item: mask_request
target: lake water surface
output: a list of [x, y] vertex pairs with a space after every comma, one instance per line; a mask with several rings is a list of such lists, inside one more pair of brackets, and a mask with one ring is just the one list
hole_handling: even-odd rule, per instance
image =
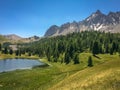
[[44, 63], [43, 63], [37, 60], [25, 59], [8, 59], [4, 60], [0, 60], [0, 72], [13, 71], [13, 70], [22, 69], [31, 69], [36, 66], [40, 66], [46, 64]]

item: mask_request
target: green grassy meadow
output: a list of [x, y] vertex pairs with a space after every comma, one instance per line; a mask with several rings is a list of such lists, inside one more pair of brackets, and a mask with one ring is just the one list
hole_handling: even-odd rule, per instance
[[[8, 72], [6, 72], [0, 73], [0, 90], [49, 90], [47, 89], [54, 90], [95, 90], [102, 90], [100, 89], [106, 90], [107, 88], [110, 90], [116, 90], [120, 89], [120, 76], [119, 78], [120, 72], [120, 59], [119, 55], [115, 54], [117, 55], [102, 54], [96, 55], [100, 58], [93, 57], [92, 54], [88, 53], [81, 53], [80, 56], [80, 64], [73, 65], [75, 64], [71, 63], [66, 66], [64, 63], [56, 62], [58, 63], [49, 62], [44, 58], [40, 59], [41, 61], [46, 63], [50, 65], [49, 66], [40, 68], [35, 68], [31, 70], [19, 70]], [[93, 62], [94, 67], [87, 67], [87, 61], [89, 56], [92, 56]], [[1, 60], [2, 58], [7, 57], [2, 55], [0, 56]], [[7, 56], [10, 57], [14, 58], [14, 56]], [[37, 56], [33, 56], [36, 57], [37, 59]], [[25, 59], [25, 56], [24, 57]]]

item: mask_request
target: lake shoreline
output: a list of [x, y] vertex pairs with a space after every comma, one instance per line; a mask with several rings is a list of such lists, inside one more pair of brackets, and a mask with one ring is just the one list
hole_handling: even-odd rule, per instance
[[[26, 59], [31, 60], [36, 60], [44, 64], [41, 65], [37, 65], [32, 67], [31, 70], [33, 69], [40, 68], [44, 68], [50, 66], [52, 65], [50, 65], [42, 59], [41, 59], [37, 56], [17, 56], [11, 55], [7, 54], [9, 55], [1, 54], [0, 57], [0, 62], [1, 60], [5, 60], [10, 59], [8, 60], [17, 59], [24, 59], [22, 60]], [[28, 69], [17, 69], [15, 70], [12, 71], [23, 70], [30, 70]], [[4, 72], [0, 72], [1, 73], [13, 72], [11, 71], [2, 71]], [[2, 58], [2, 56], [3, 56], [3, 57]], [[5, 56], [6, 56], [6, 57], [5, 58]]]
[[16, 58], [23, 59], [40, 59], [40, 57], [36, 55], [32, 55], [30, 56], [25, 54], [21, 54], [21, 56], [17, 56], [14, 54], [10, 55], [12, 54], [4, 54], [0, 52], [0, 60], [3, 59], [18, 59]]

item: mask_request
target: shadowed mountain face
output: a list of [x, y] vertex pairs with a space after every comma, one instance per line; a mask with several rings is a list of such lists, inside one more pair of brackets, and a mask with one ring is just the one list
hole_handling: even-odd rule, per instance
[[97, 11], [93, 13], [88, 17], [84, 20], [79, 22], [73, 21], [75, 22], [69, 23], [69, 22], [64, 24], [59, 27], [59, 26], [54, 25], [49, 28], [45, 34], [45, 36], [51, 36], [64, 35], [74, 32], [79, 32], [87, 30], [89, 31], [92, 30], [98, 31], [111, 32], [113, 33], [120, 32], [120, 30], [118, 30], [118, 27], [116, 30], [116, 26], [117, 28], [120, 24], [120, 12], [111, 12], [107, 15], [103, 14], [100, 10], [97, 10]]

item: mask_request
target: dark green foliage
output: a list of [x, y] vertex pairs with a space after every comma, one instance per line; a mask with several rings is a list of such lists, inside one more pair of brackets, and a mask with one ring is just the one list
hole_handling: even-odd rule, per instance
[[112, 44], [112, 48], [113, 52], [116, 51], [116, 43], [114, 41]]
[[92, 58], [93, 57], [89, 56], [88, 61], [88, 66], [91, 67], [93, 66], [93, 63]]
[[51, 61], [51, 59], [49, 54], [47, 54], [47, 57], [48, 61]]
[[0, 42], [0, 52], [2, 50], [2, 46]]
[[13, 55], [11, 54], [13, 54], [13, 50], [11, 49], [9, 50], [9, 54]]
[[74, 62], [74, 64], [79, 64], [80, 63], [79, 60], [79, 55], [80, 54], [76, 53], [73, 60]]
[[58, 48], [56, 48], [53, 54], [54, 62], [58, 62], [57, 61], [59, 57], [59, 53], [57, 49]]
[[58, 49], [59, 53], [63, 53], [65, 49], [65, 46], [63, 42], [62, 41], [58, 43]]
[[30, 53], [29, 51], [28, 56], [31, 56], [31, 52]]
[[4, 49], [4, 54], [8, 54], [8, 48], [6, 46]]
[[8, 45], [12, 45], [11, 44], [10, 42], [6, 42], [2, 44], [3, 48], [8, 47], [10, 46]]
[[102, 54], [104, 53], [103, 49], [101, 44], [100, 43], [98, 52]]
[[113, 54], [114, 51], [112, 47], [110, 50], [110, 55], [114, 55]]
[[26, 50], [21, 48], [20, 50], [21, 54], [25, 54], [26, 51], [24, 51]]
[[74, 46], [72, 44], [69, 46], [69, 50], [68, 51], [71, 58], [73, 58], [74, 52]]
[[21, 56], [21, 51], [19, 49], [19, 56]]
[[93, 47], [92, 51], [93, 55], [98, 54], [99, 54], [99, 46], [97, 41], [95, 41]]
[[68, 52], [66, 52], [65, 55], [64, 62], [67, 64], [71, 63], [70, 62], [70, 56]]
[[[75, 53], [88, 52], [92, 52], [94, 56], [95, 55], [100, 53], [104, 54], [105, 53], [110, 53], [112, 54], [119, 51], [120, 39], [120, 34], [118, 33], [108, 33], [93, 31], [84, 31], [86, 32], [75, 33], [69, 34], [65, 36], [61, 36], [53, 37], [43, 38], [39, 41], [38, 41], [31, 43], [23, 45], [25, 47], [21, 49], [20, 50], [22, 54], [22, 52], [29, 53], [29, 52], [33, 55], [37, 55], [41, 57], [47, 57], [48, 61], [57, 62], [63, 62], [67, 64], [70, 63], [71, 60], [74, 60]], [[62, 57], [63, 59], [60, 58]]]
[[51, 61], [50, 57], [51, 55], [50, 50], [52, 49], [48, 48], [47, 49], [46, 54], [48, 61]]
[[109, 48], [108, 43], [105, 47], [105, 53], [109, 53]]
[[20, 55], [19, 54], [19, 50], [16, 50], [15, 53], [16, 56]]
[[112, 48], [114, 53], [118, 52], [119, 46], [117, 42], [113, 42], [112, 44]]
[[120, 57], [120, 46], [119, 44], [119, 48], [118, 51]]

